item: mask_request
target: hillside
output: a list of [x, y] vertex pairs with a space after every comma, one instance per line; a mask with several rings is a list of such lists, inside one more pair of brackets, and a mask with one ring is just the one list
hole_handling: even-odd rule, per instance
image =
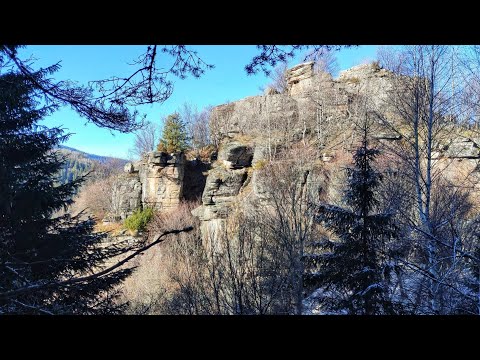
[[[451, 108], [439, 108], [445, 97], [430, 99], [430, 93], [423, 93], [423, 105], [434, 100], [436, 107], [419, 106], [416, 115], [422, 121], [414, 124], [410, 110], [416, 105], [411, 94], [420, 94], [428, 80], [409, 78], [380, 67], [377, 63], [363, 64], [341, 72], [338, 78], [315, 72], [314, 63], [308, 61], [285, 72], [286, 90], [281, 93], [269, 87], [263, 94], [216, 106], [211, 110], [209, 127], [211, 138], [217, 149], [216, 155], [202, 169], [197, 159], [190, 160], [182, 153], [150, 152], [140, 160], [126, 165], [123, 173], [114, 183], [110, 218], [121, 221], [141, 208], [155, 208], [157, 213], [148, 230], [150, 234], [193, 226], [192, 234], [182, 234], [138, 266], [138, 270], [125, 285], [124, 296], [131, 304], [131, 313], [178, 314], [440, 314], [473, 313], [478, 310], [478, 266], [472, 276], [470, 261], [461, 262], [459, 254], [478, 257], [478, 235], [480, 220], [478, 193], [480, 186], [480, 137], [468, 124], [452, 117]], [[189, 191], [193, 178], [201, 179], [198, 191]], [[435, 268], [434, 276], [423, 270]], [[469, 291], [473, 283], [476, 293]]]
[[87, 153], [70, 147], [61, 145], [58, 150], [59, 153], [66, 156], [67, 160], [59, 175], [59, 181], [61, 184], [72, 181], [92, 170], [104, 170], [103, 168], [111, 165], [116, 168], [124, 166], [127, 162], [126, 160], [112, 157], [101, 156], [99, 155]]

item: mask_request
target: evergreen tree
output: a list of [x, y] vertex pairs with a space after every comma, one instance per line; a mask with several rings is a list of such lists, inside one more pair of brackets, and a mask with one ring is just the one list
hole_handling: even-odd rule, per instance
[[40, 106], [38, 93], [32, 81], [41, 81], [58, 68], [54, 66], [32, 74], [34, 78], [11, 72], [0, 75], [0, 313], [27, 313], [31, 314], [50, 313], [114, 313], [120, 311], [110, 290], [130, 273], [130, 269], [109, 272], [100, 276], [81, 281], [67, 281], [79, 275], [90, 274], [98, 269], [105, 261], [122, 252], [121, 246], [109, 247], [97, 246], [106, 235], [92, 233], [93, 221], [81, 219], [81, 214], [74, 216], [67, 214], [56, 216], [57, 211], [67, 208], [72, 202], [72, 196], [85, 177], [60, 185], [58, 175], [66, 159], [53, 150], [69, 137], [59, 128], [47, 128], [38, 124], [43, 117], [56, 109], [51, 105]]
[[158, 151], [162, 151], [170, 153], [177, 152], [185, 151], [188, 147], [188, 143], [189, 139], [187, 133], [186, 126], [184, 122], [178, 113], [170, 114], [165, 121], [161, 140], [157, 148]]
[[397, 237], [397, 229], [390, 214], [375, 214], [374, 210], [378, 204], [375, 194], [375, 190], [381, 180], [381, 175], [371, 167], [371, 163], [377, 155], [378, 151], [368, 147], [367, 134], [367, 128], [365, 124], [363, 142], [354, 155], [354, 168], [347, 168], [348, 186], [344, 194], [345, 208], [327, 204], [320, 205], [315, 219], [338, 238], [334, 240], [326, 239], [317, 244], [320, 251], [316, 254], [308, 257], [315, 271], [312, 270], [305, 275], [305, 285], [318, 285], [323, 291], [323, 301], [324, 309], [328, 311], [346, 311], [350, 314], [390, 314], [395, 312], [394, 307], [388, 296], [388, 281], [389, 266], [385, 255], [387, 243]]

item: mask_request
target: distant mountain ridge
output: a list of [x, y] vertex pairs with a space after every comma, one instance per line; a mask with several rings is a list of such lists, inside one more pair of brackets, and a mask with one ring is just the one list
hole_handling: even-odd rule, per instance
[[116, 167], [123, 167], [128, 162], [127, 160], [113, 157], [102, 156], [94, 154], [87, 153], [71, 147], [60, 145], [57, 150], [66, 156], [67, 160], [61, 170], [60, 170], [58, 182], [62, 184], [72, 181], [92, 170], [102, 170], [109, 165]]
[[103, 156], [89, 153], [64, 145], [59, 145], [59, 149], [63, 149], [82, 154], [84, 156], [89, 159], [100, 162], [100, 163], [104, 163], [110, 160], [118, 160], [123, 161], [126, 163], [129, 161], [124, 159], [113, 157]]

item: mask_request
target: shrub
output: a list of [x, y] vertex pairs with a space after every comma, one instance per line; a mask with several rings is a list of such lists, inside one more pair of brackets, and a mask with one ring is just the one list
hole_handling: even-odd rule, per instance
[[[120, 302], [129, 302], [128, 314], [172, 314], [179, 313], [171, 303], [173, 298], [178, 298], [179, 284], [186, 282], [185, 278], [190, 271], [199, 271], [198, 259], [202, 248], [198, 241], [200, 237], [199, 229], [200, 221], [192, 215], [191, 211], [199, 206], [200, 202], [181, 202], [177, 208], [170, 212], [156, 212], [146, 228], [151, 242], [155, 234], [174, 229], [178, 229], [194, 225], [194, 230], [187, 233], [181, 233], [167, 241], [152, 248], [143, 255], [133, 260], [133, 265], [137, 266], [136, 271], [121, 284], [122, 295]], [[201, 274], [194, 273], [194, 278], [199, 279]]]
[[217, 149], [213, 144], [209, 144], [209, 145], [204, 146], [199, 149], [199, 159], [202, 161], [207, 162], [211, 161], [212, 155], [214, 153], [218, 150]]
[[146, 226], [153, 216], [154, 212], [152, 208], [145, 208], [144, 210], [138, 209], [133, 214], [126, 218], [124, 224], [127, 229], [133, 231], [141, 231], [145, 230]]

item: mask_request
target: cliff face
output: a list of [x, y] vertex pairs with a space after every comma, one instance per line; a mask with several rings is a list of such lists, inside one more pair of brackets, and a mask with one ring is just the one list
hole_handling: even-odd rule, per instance
[[[185, 183], [193, 179], [201, 183], [204, 178], [203, 172], [205, 167], [198, 161], [187, 161], [183, 153], [168, 154], [163, 152], [149, 152], [140, 161], [126, 164], [124, 168], [124, 174], [117, 179], [113, 186], [112, 199], [113, 207], [111, 215], [115, 220], [122, 220], [139, 208], [152, 207], [161, 211], [169, 211], [176, 208], [184, 197], [194, 198], [201, 195], [204, 187], [194, 186]], [[185, 178], [186, 168], [189, 175], [189, 179]], [[187, 194], [183, 190], [187, 188]]]
[[[211, 241], [223, 231], [229, 214], [236, 207], [247, 207], [256, 201], [268, 201], [259, 165], [287, 145], [306, 140], [317, 150], [301, 168], [309, 191], [315, 194], [321, 190], [328, 194], [334, 191], [332, 184], [339, 180], [340, 171], [333, 169], [331, 179], [326, 179], [325, 172], [319, 171], [319, 163], [327, 163], [335, 159], [336, 152], [350, 150], [356, 144], [352, 130], [352, 119], [355, 115], [355, 100], [362, 96], [368, 99], [370, 108], [388, 118], [391, 112], [387, 101], [394, 85], [392, 74], [387, 70], [379, 68], [376, 64], [359, 65], [340, 73], [337, 80], [326, 74], [315, 74], [312, 61], [292, 67], [286, 74], [288, 87], [286, 93], [279, 94], [271, 89], [266, 90], [265, 95], [248, 97], [244, 99], [215, 107], [212, 112], [210, 125], [213, 136], [220, 143], [219, 156], [208, 176], [202, 198], [202, 205], [192, 212], [202, 221], [203, 238]], [[436, 161], [444, 164], [452, 178], [458, 175], [460, 169], [464, 172], [475, 172], [480, 158], [480, 139], [468, 138], [452, 138], [436, 151]], [[401, 136], [378, 125], [372, 135], [380, 143], [390, 143], [401, 140]], [[325, 151], [325, 131], [335, 134], [329, 142], [337, 144]], [[285, 161], [285, 166], [291, 166], [297, 161], [294, 157]]]
[[161, 152], [152, 152], [147, 154], [146, 159], [139, 167], [139, 177], [142, 184], [142, 205], [145, 206], [153, 207], [159, 210], [170, 210], [176, 207], [182, 198], [183, 192], [185, 165], [186, 162], [185, 157], [182, 153], [176, 154], [169, 154]]
[[196, 216], [202, 221], [201, 226], [202, 236], [204, 240], [216, 238], [224, 228], [225, 222], [232, 208], [238, 201], [238, 196], [245, 188], [251, 177], [251, 172], [252, 162], [254, 158], [254, 144], [243, 139], [242, 142], [230, 138], [222, 142], [219, 149], [217, 161], [213, 163], [213, 168], [209, 171], [202, 197], [202, 205], [191, 213]]
[[[113, 189], [113, 217], [123, 219], [139, 207], [151, 206], [162, 211], [174, 210], [182, 199], [194, 199], [201, 196], [202, 205], [192, 212], [201, 220], [201, 228], [204, 240], [213, 239], [224, 230], [224, 226], [233, 209], [269, 201], [267, 185], [271, 179], [266, 179], [261, 170], [263, 165], [284, 149], [298, 143], [309, 146], [314, 151], [306, 155], [290, 152], [284, 160], [284, 167], [294, 167], [305, 180], [306, 189], [313, 194], [321, 192], [333, 195], [341, 180], [341, 172], [334, 160], [357, 145], [351, 128], [359, 106], [358, 98], [364, 96], [374, 110], [387, 118], [391, 112], [387, 100], [394, 85], [392, 73], [373, 64], [360, 65], [340, 73], [339, 79], [333, 79], [329, 74], [315, 74], [312, 61], [294, 67], [287, 72], [287, 91], [281, 95], [268, 88], [265, 95], [254, 96], [215, 107], [211, 113], [210, 126], [212, 136], [219, 146], [218, 156], [205, 177], [210, 164], [186, 160], [183, 154], [149, 153], [139, 161], [125, 165], [125, 174], [119, 178]], [[434, 161], [445, 167], [447, 173], [452, 179], [464, 173], [479, 175], [480, 139], [468, 137], [456, 137], [447, 139], [435, 150]], [[379, 125], [374, 129], [372, 136], [380, 145], [401, 140], [401, 136]], [[330, 168], [330, 175], [323, 171]], [[300, 159], [304, 162], [298, 167]]]
[[[215, 107], [212, 112], [210, 125], [213, 136], [220, 142], [218, 160], [213, 164], [206, 181], [206, 185], [202, 198], [202, 205], [192, 212], [202, 221], [201, 228], [204, 240], [212, 241], [223, 231], [226, 220], [234, 207], [247, 207], [257, 201], [269, 202], [265, 184], [270, 180], [262, 178], [261, 165], [289, 144], [297, 142], [320, 131], [321, 121], [344, 122], [349, 118], [348, 107], [352, 98], [372, 87], [376, 88], [379, 97], [385, 97], [391, 85], [388, 81], [386, 72], [369, 65], [356, 67], [342, 73], [337, 81], [327, 74], [315, 74], [312, 61], [294, 67], [287, 72], [287, 93], [279, 94], [268, 88], [264, 96], [255, 96]], [[332, 159], [331, 155], [318, 152], [298, 170], [304, 174], [308, 191], [318, 193], [321, 187], [325, 191], [327, 181], [319, 168], [318, 161], [328, 162]], [[293, 166], [296, 161], [294, 156], [285, 160], [285, 166]]]

